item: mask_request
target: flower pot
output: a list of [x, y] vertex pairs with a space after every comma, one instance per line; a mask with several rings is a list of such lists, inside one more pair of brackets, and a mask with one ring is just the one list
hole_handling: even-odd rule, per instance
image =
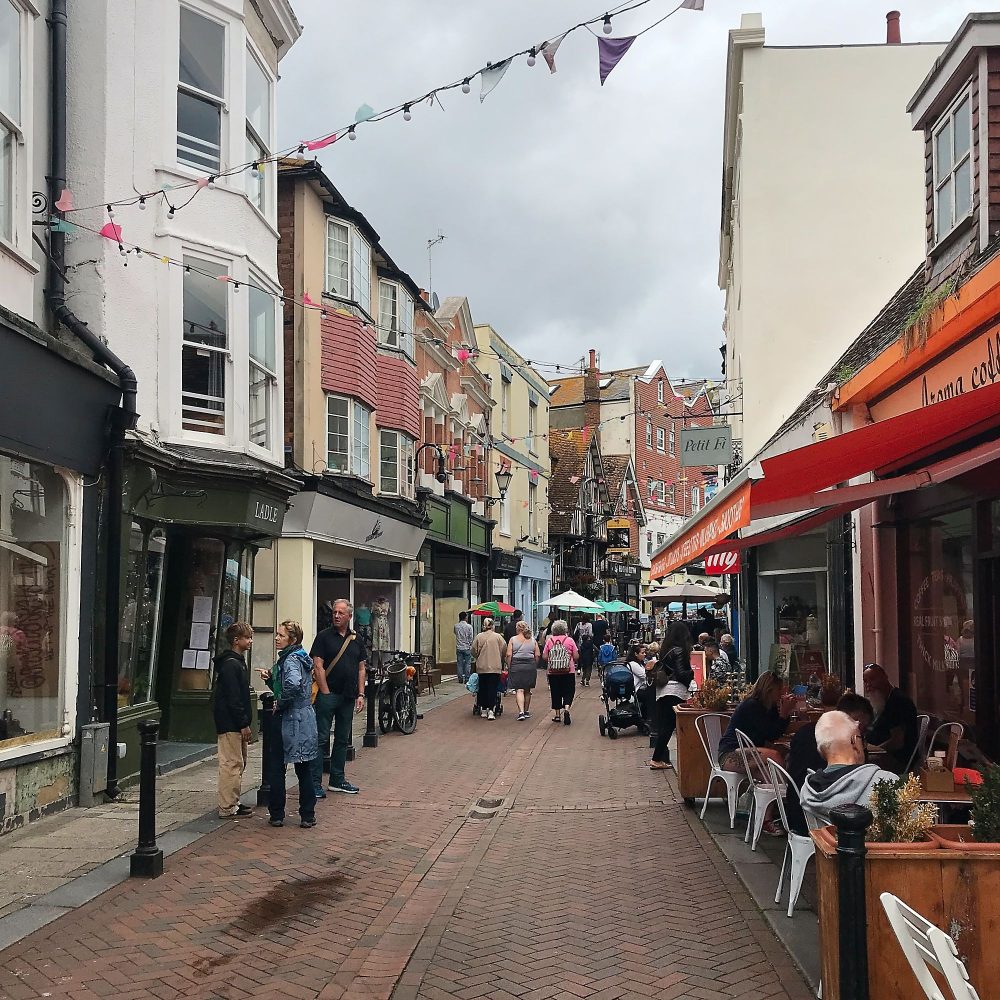
[[[923, 841], [908, 843], [891, 842], [887, 843], [875, 842], [865, 842], [866, 849], [869, 854], [894, 855], [903, 855], [938, 850], [941, 846], [936, 839], [930, 837]], [[835, 853], [837, 846], [837, 837], [836, 828], [832, 826], [828, 826], [812, 831], [812, 836], [817, 845], [829, 852]]]
[[930, 832], [931, 837], [945, 850], [984, 853], [990, 853], [1000, 856], [1000, 843], [992, 842], [979, 843], [974, 839], [973, 828], [967, 824], [940, 824], [933, 827]]

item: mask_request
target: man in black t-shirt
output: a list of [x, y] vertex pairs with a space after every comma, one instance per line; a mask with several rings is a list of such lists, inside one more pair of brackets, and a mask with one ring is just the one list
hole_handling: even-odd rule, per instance
[[316, 637], [310, 651], [314, 666], [313, 676], [319, 686], [315, 707], [320, 751], [312, 764], [315, 789], [318, 799], [327, 796], [322, 786], [323, 761], [333, 727], [333, 745], [330, 755], [330, 791], [356, 795], [360, 789], [346, 780], [345, 769], [348, 748], [351, 744], [353, 714], [364, 709], [367, 652], [362, 640], [350, 629], [353, 606], [347, 600], [337, 600], [333, 607], [334, 627], [321, 631]]
[[883, 765], [901, 775], [907, 767], [919, 739], [919, 724], [916, 706], [910, 698], [891, 684], [885, 671], [880, 665], [873, 663], [866, 666], [863, 676], [865, 694], [872, 704], [877, 716], [867, 736], [870, 750], [884, 750], [888, 759]]
[[593, 622], [592, 632], [595, 648], [599, 648], [604, 642], [608, 634], [609, 625], [607, 619], [602, 615], [598, 615]]

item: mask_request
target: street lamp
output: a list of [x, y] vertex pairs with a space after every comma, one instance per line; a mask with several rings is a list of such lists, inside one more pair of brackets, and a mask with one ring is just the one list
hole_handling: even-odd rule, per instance
[[498, 497], [484, 496], [483, 500], [487, 508], [491, 508], [498, 503], [502, 503], [505, 499], [511, 483], [513, 475], [509, 467], [503, 466], [495, 473], [495, 478], [499, 495]]

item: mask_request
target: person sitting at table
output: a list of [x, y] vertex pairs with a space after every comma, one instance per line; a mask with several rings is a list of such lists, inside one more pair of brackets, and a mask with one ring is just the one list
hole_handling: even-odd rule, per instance
[[[720, 741], [718, 749], [719, 764], [723, 770], [747, 774], [735, 731], [741, 730], [757, 748], [761, 756], [783, 764], [783, 754], [767, 745], [786, 732], [796, 699], [786, 693], [783, 678], [773, 671], [767, 671], [758, 678], [749, 695], [735, 710], [726, 731]], [[775, 805], [769, 807], [762, 829], [770, 836], [781, 836], [783, 832], [772, 816]], [[766, 773], [752, 776], [758, 781], [769, 782], [770, 778]]]
[[865, 696], [869, 699], [876, 713], [874, 722], [868, 734], [869, 749], [883, 751], [886, 755], [885, 764], [898, 774], [902, 774], [909, 764], [919, 739], [919, 725], [915, 703], [903, 692], [892, 685], [884, 669], [876, 663], [866, 664], [863, 676]]
[[868, 806], [873, 785], [881, 781], [896, 781], [898, 776], [874, 764], [865, 763], [865, 749], [858, 722], [842, 711], [834, 710], [824, 714], [816, 723], [815, 737], [819, 752], [825, 763], [824, 769], [806, 777], [800, 796], [800, 803], [809, 829], [816, 829], [831, 824], [830, 811], [837, 806], [857, 804]]
[[[816, 740], [816, 721], [806, 724], [791, 737], [786, 769], [798, 788], [802, 787], [810, 771], [819, 772], [826, 768], [826, 761], [819, 751]], [[856, 722], [863, 740], [874, 718], [874, 711], [871, 704], [865, 697], [849, 692], [840, 697], [835, 709], [844, 713]], [[786, 813], [792, 832], [805, 836], [809, 832], [796, 789], [788, 787], [785, 797]]]

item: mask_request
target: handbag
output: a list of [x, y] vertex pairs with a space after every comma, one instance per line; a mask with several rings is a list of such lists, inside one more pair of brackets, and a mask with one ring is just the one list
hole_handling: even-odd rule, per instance
[[[325, 671], [328, 682], [334, 668], [335, 668], [348, 647], [355, 637], [352, 633], [342, 645], [336, 656]], [[319, 692], [319, 687], [318, 682], [314, 679], [312, 684], [311, 701], [314, 705]]]

